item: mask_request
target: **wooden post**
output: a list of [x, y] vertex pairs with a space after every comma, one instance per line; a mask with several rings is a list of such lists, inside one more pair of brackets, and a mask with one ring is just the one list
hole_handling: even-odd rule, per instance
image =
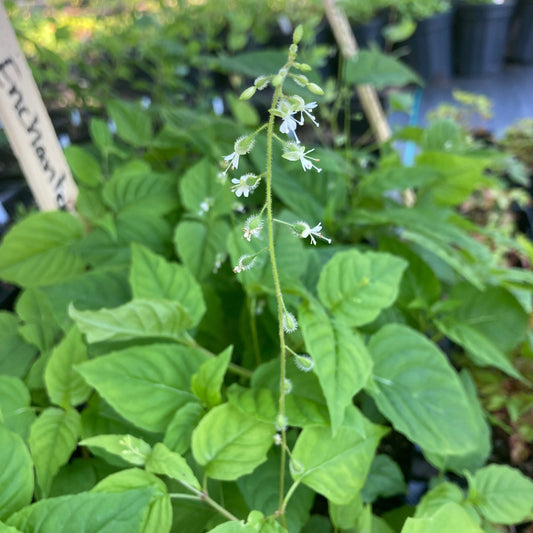
[[0, 118], [11, 146], [17, 158], [38, 206], [42, 210], [68, 209], [73, 211], [77, 194], [77, 188], [59, 143], [52, 124], [28, 65], [21, 50], [3, 4], [0, 0]]
[[[389, 139], [391, 135], [391, 131], [375, 89], [369, 85], [357, 85], [356, 88], [362, 106], [371, 128], [376, 137], [377, 141], [381, 144]], [[357, 43], [346, 16], [336, 5], [335, 0], [324, 0], [325, 11], [329, 22], [340, 50], [344, 58], [348, 60], [353, 57], [358, 53], [358, 48]]]

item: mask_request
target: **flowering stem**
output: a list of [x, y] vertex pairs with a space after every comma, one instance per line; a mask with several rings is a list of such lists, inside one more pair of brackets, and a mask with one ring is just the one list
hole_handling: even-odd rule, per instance
[[[286, 374], [285, 343], [285, 333], [283, 327], [284, 305], [276, 259], [274, 244], [273, 214], [272, 203], [272, 162], [274, 130], [274, 123], [275, 115], [270, 112], [267, 131], [267, 152], [266, 185], [267, 224], [268, 232], [268, 245], [273, 278], [276, 295], [278, 314], [278, 324], [280, 348], [280, 383], [279, 406], [278, 417], [285, 417], [285, 388], [284, 386]], [[279, 511], [283, 512], [285, 467], [286, 461], [286, 428], [280, 428], [282, 437], [279, 488]], [[280, 84], [274, 92], [271, 109], [276, 109], [279, 100], [282, 93], [282, 84]]]

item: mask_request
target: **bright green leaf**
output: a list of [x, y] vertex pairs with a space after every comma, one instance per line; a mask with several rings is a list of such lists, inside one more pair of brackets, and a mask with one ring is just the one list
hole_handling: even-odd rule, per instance
[[118, 494], [94, 493], [83, 493], [43, 500], [23, 509], [9, 518], [7, 524], [15, 527], [23, 533], [96, 533], [130, 533], [138, 531], [144, 514], [154, 493], [153, 488], [143, 488], [129, 491]]
[[368, 390], [380, 410], [392, 423], [395, 428], [427, 451], [443, 454], [464, 454], [474, 449], [480, 437], [479, 430], [480, 426], [476, 419], [478, 415], [471, 406], [467, 395], [457, 375], [440, 350], [424, 336], [405, 326], [392, 324], [384, 327], [370, 339], [369, 350], [374, 361], [373, 380], [374, 384]]
[[525, 476], [518, 470], [505, 465], [492, 464], [477, 471], [473, 476], [469, 476], [469, 488], [468, 501], [474, 504], [482, 515], [489, 521], [498, 524], [516, 524], [525, 520], [533, 510], [533, 481]]
[[321, 273], [317, 288], [320, 301], [338, 318], [346, 321], [352, 326], [360, 326], [370, 322], [376, 318], [382, 310], [393, 304], [398, 295], [401, 278], [407, 264], [403, 259], [385, 253], [371, 252], [362, 253], [356, 250], [352, 250], [338, 253], [326, 264]]
[[318, 303], [310, 303], [301, 307], [299, 313], [300, 324], [307, 349], [315, 364], [314, 371], [318, 378], [327, 402], [333, 432], [338, 429], [342, 422], [345, 408], [350, 404], [354, 395], [364, 387], [371, 372], [372, 362], [367, 350], [360, 337], [355, 333], [343, 322], [332, 322]]
[[33, 463], [29, 452], [22, 438], [18, 435], [10, 430], [2, 424], [0, 424], [0, 464], [3, 466], [0, 470], [0, 520], [4, 520], [16, 511], [30, 503], [33, 495], [34, 485]]
[[254, 416], [240, 411], [231, 405], [226, 403], [218, 406], [211, 410], [201, 421], [193, 433], [192, 442], [192, 450], [195, 460], [201, 465], [205, 467], [206, 474], [213, 479], [228, 480], [233, 480], [253, 471], [258, 465], [265, 461], [267, 452], [273, 443], [274, 426], [257, 420]]
[[123, 100], [113, 100], [107, 103], [107, 109], [116, 126], [118, 136], [128, 143], [136, 147], [145, 147], [149, 145], [152, 139], [152, 126], [149, 114], [137, 105]]
[[44, 496], [48, 494], [53, 479], [60, 467], [67, 463], [76, 446], [81, 427], [80, 416], [78, 412], [72, 409], [65, 411], [61, 409], [51, 407], [44, 410], [31, 426], [29, 440], [29, 446], [35, 466], [38, 482]]
[[439, 508], [437, 512], [430, 517], [418, 518], [408, 518], [403, 527], [401, 533], [483, 533], [483, 531], [464, 508], [454, 502], [449, 502]]
[[151, 344], [144, 346], [135, 346], [100, 357], [78, 366], [77, 369], [88, 383], [94, 387], [98, 392], [119, 414], [139, 427], [149, 431], [164, 432], [176, 411], [189, 402], [196, 400], [190, 389], [190, 379], [207, 357], [201, 351], [175, 344]]
[[103, 180], [102, 172], [100, 166], [95, 158], [88, 152], [79, 146], [78, 146], [72, 145], [67, 147], [64, 151], [67, 161], [72, 170], [73, 173], [80, 183], [91, 187], [98, 186]]
[[69, 315], [76, 323], [81, 332], [85, 334], [89, 343], [108, 341], [119, 341], [143, 338], [160, 338], [180, 341], [183, 337], [184, 330], [191, 326], [192, 322], [186, 310], [177, 302], [168, 300], [136, 299], [121, 306], [111, 309], [101, 309], [97, 311], [79, 311], [73, 306], [69, 305]]
[[464, 501], [465, 497], [462, 490], [456, 485], [450, 482], [443, 482], [431, 489], [425, 494], [423, 496], [416, 508], [416, 511], [414, 517], [419, 518], [430, 517], [435, 514], [442, 507], [447, 503], [452, 502], [460, 504]]
[[134, 299], [162, 299], [175, 301], [188, 312], [191, 318], [191, 327], [197, 325], [205, 312], [205, 306], [201, 289], [194, 277], [185, 267], [176, 263], [172, 263], [152, 252], [147, 248], [134, 243], [132, 247], [132, 264], [129, 279]]
[[31, 400], [29, 391], [25, 384], [17, 378], [5, 375], [0, 375], [0, 412], [3, 418], [3, 423], [7, 428], [16, 433], [26, 440], [29, 434], [29, 429], [35, 418], [35, 414], [30, 406]]
[[89, 123], [89, 129], [92, 141], [104, 154], [107, 150], [108, 146], [112, 144], [112, 136], [108, 124], [104, 120], [96, 118], [92, 118]]
[[203, 363], [196, 374], [192, 377], [191, 384], [192, 392], [206, 405], [210, 408], [214, 407], [222, 402], [221, 389], [226, 371], [231, 358], [233, 347], [230, 346], [215, 358], [210, 359]]
[[80, 240], [83, 234], [83, 225], [81, 221], [71, 214], [61, 211], [50, 211], [32, 214], [11, 228], [5, 236], [0, 247], [0, 278], [24, 287], [31, 287], [44, 286], [63, 281], [72, 277], [84, 270], [85, 264], [79, 255], [73, 251], [72, 244]]
[[231, 522], [226, 522], [217, 526], [213, 529], [209, 530], [209, 533], [256, 533], [257, 531], [256, 529], [246, 525], [241, 521], [238, 522], [234, 521], [229, 521]]
[[146, 470], [155, 474], [165, 475], [200, 491], [202, 490], [201, 486], [185, 459], [177, 453], [170, 450], [162, 443], [157, 443], [154, 447], [146, 462]]
[[74, 369], [74, 365], [79, 364], [87, 360], [87, 351], [80, 332], [76, 327], [72, 327], [64, 339], [56, 347], [53, 351], [48, 361], [46, 368], [44, 377], [47, 391], [50, 398], [53, 403], [66, 409], [70, 406], [76, 406], [86, 401], [91, 391], [91, 389]]
[[291, 466], [291, 474], [296, 481], [300, 481], [336, 504], [342, 505], [350, 502], [354, 496], [364, 485], [377, 445], [386, 432], [385, 429], [370, 422], [354, 408], [350, 408], [347, 412], [343, 424], [333, 436], [330, 428], [326, 426], [310, 427], [304, 428], [299, 436], [292, 453]]
[[130, 464], [138, 466], [144, 466], [147, 457], [151, 452], [151, 446], [141, 439], [128, 435], [99, 435], [81, 440], [79, 445], [84, 446], [101, 448], [114, 455], [118, 456]]

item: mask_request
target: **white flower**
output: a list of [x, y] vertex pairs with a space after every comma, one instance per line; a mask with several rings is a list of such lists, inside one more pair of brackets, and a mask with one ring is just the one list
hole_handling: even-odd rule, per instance
[[316, 246], [315, 236], [320, 238], [326, 241], [330, 244], [332, 239], [327, 238], [321, 234], [322, 224], [318, 223], [315, 227], [311, 228], [307, 223], [301, 221], [293, 225], [293, 230], [297, 236], [304, 239], [308, 237], [310, 238], [312, 244]]
[[280, 126], [280, 132], [286, 134], [295, 139], [298, 144], [300, 142], [297, 136], [295, 131], [297, 127], [300, 123], [295, 119], [294, 120], [293, 116], [295, 112], [290, 102], [286, 99], [282, 99], [278, 105], [278, 115], [282, 118], [282, 122]]
[[230, 189], [236, 194], [237, 198], [242, 196], [247, 197], [256, 189], [260, 182], [260, 178], [253, 173], [249, 173], [244, 175], [239, 178], [234, 178], [230, 181], [234, 184]]
[[285, 153], [281, 156], [291, 161], [295, 161], [299, 160], [301, 163], [304, 171], [309, 170], [312, 168], [316, 169], [318, 173], [322, 170], [312, 163], [312, 161], [319, 161], [319, 159], [311, 157], [307, 157], [306, 155], [315, 150], [313, 149], [305, 151], [305, 146], [300, 145], [293, 143], [289, 143], [285, 149]]
[[305, 113], [311, 120], [315, 126], [319, 127], [319, 124], [314, 116], [314, 115], [309, 111], [314, 109], [318, 106], [316, 102], [311, 102], [309, 103], [304, 105], [303, 109], [301, 111], [301, 124], [303, 124], [304, 120], [303, 114]]
[[262, 218], [258, 215], [252, 215], [246, 220], [244, 228], [242, 228], [244, 232], [244, 237], [250, 242], [252, 237], [258, 237], [260, 233], [264, 226]]
[[274, 443], [275, 445], [280, 446], [282, 443], [282, 437], [279, 433], [275, 433], [273, 437]]
[[214, 202], [213, 198], [207, 197], [200, 204], [200, 208], [198, 212], [198, 215], [202, 216], [207, 213], [210, 209]]
[[230, 167], [234, 170], [238, 168], [239, 160], [240, 156], [249, 153], [252, 149], [255, 143], [255, 138], [252, 135], [248, 136], [244, 136], [240, 137], [235, 141], [234, 146], [234, 152], [224, 157], [224, 160], [229, 164], [224, 172], [226, 174]]

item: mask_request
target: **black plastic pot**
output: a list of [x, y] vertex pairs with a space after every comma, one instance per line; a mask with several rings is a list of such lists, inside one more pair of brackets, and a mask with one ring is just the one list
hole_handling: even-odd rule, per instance
[[423, 78], [428, 81], [442, 79], [449, 79], [452, 74], [452, 39], [453, 17], [452, 10], [445, 13], [438, 14], [418, 22], [417, 27], [414, 33], [408, 41], [408, 45], [410, 49], [410, 53], [407, 59], [411, 67]]
[[533, 0], [519, 0], [511, 24], [509, 36], [509, 49], [508, 58], [513, 61], [529, 64], [533, 62]]
[[410, 52], [407, 58], [408, 63], [423, 78], [429, 81], [442, 79], [446, 80], [452, 77], [452, 41], [453, 13], [449, 11], [445, 13], [441, 13], [420, 21], [417, 25], [415, 31], [407, 42]]
[[517, 0], [509, 0], [502, 4], [475, 4], [461, 3], [457, 6], [455, 30], [455, 47], [456, 73], [462, 76], [476, 76], [499, 73], [502, 68], [506, 50], [509, 25]]

